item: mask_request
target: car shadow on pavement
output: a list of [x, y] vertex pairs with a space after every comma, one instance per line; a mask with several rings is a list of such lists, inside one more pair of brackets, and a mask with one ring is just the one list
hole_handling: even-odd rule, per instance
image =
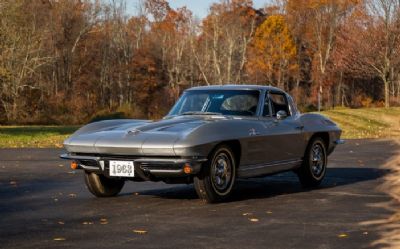
[[[328, 189], [357, 183], [365, 181], [374, 180], [384, 176], [390, 170], [373, 168], [328, 168], [326, 177], [320, 187], [311, 189], [309, 188], [303, 188], [300, 184], [296, 175], [291, 172], [282, 173], [277, 175], [258, 178], [242, 179], [238, 179], [232, 198], [228, 201], [232, 202], [253, 199], [269, 198], [274, 196], [285, 195], [324, 189]], [[138, 192], [141, 195], [149, 195], [169, 199], [196, 199], [198, 198], [194, 189], [193, 185], [180, 185], [178, 186], [172, 186], [170, 188], [159, 190], [150, 190]]]

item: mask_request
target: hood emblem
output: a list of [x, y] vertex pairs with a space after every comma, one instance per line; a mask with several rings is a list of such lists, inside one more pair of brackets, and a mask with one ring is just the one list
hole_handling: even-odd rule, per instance
[[132, 129], [134, 130], [129, 130], [127, 133], [130, 135], [136, 135], [141, 132], [139, 131], [141, 130], [136, 129]]
[[251, 128], [250, 130], [249, 128], [249, 136], [256, 136], [261, 134], [258, 132], [257, 131], [255, 128]]

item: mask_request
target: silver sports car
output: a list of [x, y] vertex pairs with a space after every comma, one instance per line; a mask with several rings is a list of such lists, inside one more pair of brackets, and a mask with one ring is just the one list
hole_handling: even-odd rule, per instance
[[120, 192], [126, 180], [137, 181], [163, 181], [167, 183], [193, 183], [200, 198], [208, 202], [217, 202], [226, 200], [231, 194], [237, 178], [259, 177], [292, 170], [297, 174], [303, 186], [312, 187], [320, 184], [326, 173], [327, 157], [342, 140], [340, 140], [341, 131], [338, 126], [326, 117], [316, 114], [300, 114], [291, 97], [280, 89], [268, 86], [236, 85], [196, 87], [185, 91], [166, 117], [159, 121], [137, 120], [110, 120], [91, 123], [81, 128], [65, 141], [64, 145], [68, 153], [61, 155], [61, 158], [72, 160], [71, 165], [72, 169], [83, 169], [85, 173], [85, 181], [90, 192], [99, 197], [115, 196]]

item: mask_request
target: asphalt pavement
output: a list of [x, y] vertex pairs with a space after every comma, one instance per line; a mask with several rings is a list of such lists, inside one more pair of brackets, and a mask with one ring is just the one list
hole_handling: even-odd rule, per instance
[[304, 190], [300, 185], [295, 174], [291, 172], [263, 178], [240, 180], [235, 190], [234, 197], [230, 202], [218, 204], [204, 204], [197, 197], [192, 185], [169, 185], [162, 183], [145, 182], [141, 183], [127, 182], [120, 195], [114, 198], [95, 198], [89, 193], [84, 184], [82, 171], [71, 171], [68, 162], [58, 159], [61, 149], [0, 149], [0, 248], [191, 248], [336, 248], [379, 248], [383, 245], [373, 243], [381, 238], [380, 229], [374, 221], [389, 217], [393, 213], [380, 204], [390, 202], [391, 198], [377, 187], [383, 183], [385, 174], [390, 173], [383, 167], [400, 149], [398, 144], [388, 140], [352, 140], [341, 146], [329, 157], [327, 177], [320, 188], [312, 190]]

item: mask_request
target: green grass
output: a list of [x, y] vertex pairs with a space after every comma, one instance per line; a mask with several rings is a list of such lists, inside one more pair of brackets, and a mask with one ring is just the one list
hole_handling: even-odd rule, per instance
[[0, 126], [0, 148], [24, 148], [22, 147], [31, 148], [49, 148], [54, 147], [61, 148], [63, 140], [75, 131], [79, 127], [75, 126]]
[[[347, 139], [356, 138], [387, 138], [400, 137], [400, 107], [386, 109], [382, 108], [347, 109], [338, 109], [321, 112], [327, 116], [337, 123], [341, 127], [343, 131], [342, 137]], [[63, 140], [65, 139], [76, 130], [79, 126], [0, 126], [0, 148], [55, 148], [61, 148]]]
[[342, 137], [347, 139], [358, 138], [385, 138], [400, 137], [400, 107], [394, 107], [392, 108], [379, 108], [343, 109], [336, 109], [322, 112], [322, 114], [329, 117], [341, 127], [343, 131]]

